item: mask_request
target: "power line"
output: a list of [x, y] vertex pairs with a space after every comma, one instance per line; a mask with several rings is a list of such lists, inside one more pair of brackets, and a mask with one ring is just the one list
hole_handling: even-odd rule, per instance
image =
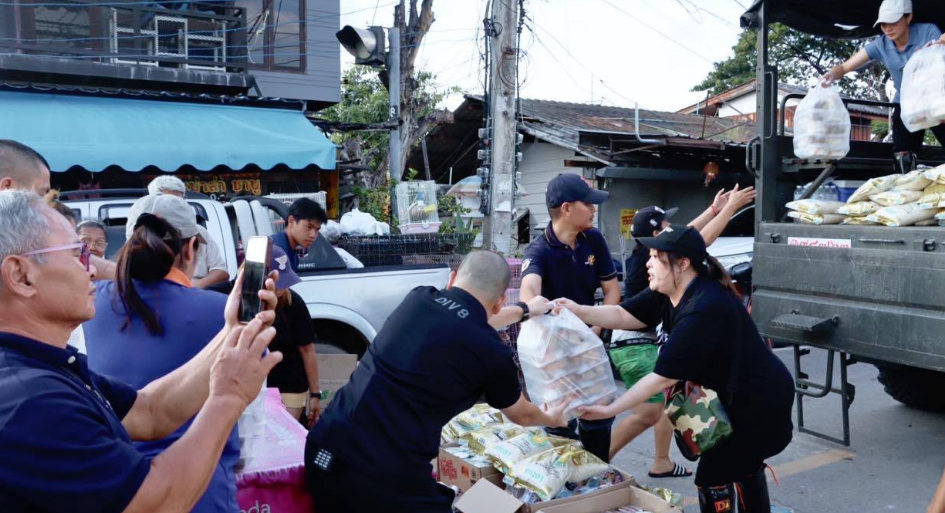
[[641, 25], [654, 32], [690, 53], [711, 64], [713, 64], [712, 60], [702, 55], [696, 51], [683, 44], [674, 38], [644, 22], [632, 14], [619, 7], [608, 0], [599, 0], [634, 20]]
[[377, 0], [372, 17], [371, 24], [371, 26], [373, 26], [375, 21], [376, 15], [378, 11], [380, 0]]

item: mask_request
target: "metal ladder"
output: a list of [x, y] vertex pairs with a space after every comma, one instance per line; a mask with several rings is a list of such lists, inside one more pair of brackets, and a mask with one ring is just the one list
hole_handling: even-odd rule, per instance
[[[810, 354], [811, 350], [798, 343], [792, 343], [794, 356], [794, 368], [798, 431], [846, 446], [850, 445], [849, 409], [855, 397], [855, 386], [848, 382], [847, 368], [858, 362], [853, 355], [840, 351], [827, 349], [827, 362], [824, 383], [811, 380], [809, 375], [802, 370], [802, 357]], [[843, 438], [837, 438], [805, 426], [803, 402], [805, 397], [817, 399], [825, 397], [831, 393], [839, 394], [841, 398], [841, 407]], [[802, 315], [795, 311], [772, 320], [772, 325], [778, 328], [802, 332], [808, 335], [816, 335], [830, 333], [839, 322], [839, 317], [821, 318]], [[838, 388], [833, 385], [835, 359], [838, 354], [840, 363], [840, 383]]]

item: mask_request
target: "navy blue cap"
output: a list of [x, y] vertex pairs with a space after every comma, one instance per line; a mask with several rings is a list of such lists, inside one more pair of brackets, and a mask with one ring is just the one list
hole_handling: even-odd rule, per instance
[[699, 231], [692, 227], [683, 225], [671, 225], [654, 237], [643, 237], [636, 239], [647, 248], [676, 253], [689, 259], [695, 267], [703, 267], [707, 265], [706, 261], [708, 254], [704, 240]]
[[579, 174], [560, 174], [550, 181], [547, 186], [546, 193], [546, 203], [549, 208], [555, 208], [560, 207], [563, 203], [580, 201], [592, 204], [602, 204], [609, 196], [609, 192], [601, 191], [591, 188]]
[[652, 236], [653, 231], [661, 231], [663, 222], [670, 219], [678, 212], [678, 208], [673, 208], [666, 210], [656, 206], [651, 206], [641, 209], [634, 215], [631, 228], [631, 235], [636, 238]]

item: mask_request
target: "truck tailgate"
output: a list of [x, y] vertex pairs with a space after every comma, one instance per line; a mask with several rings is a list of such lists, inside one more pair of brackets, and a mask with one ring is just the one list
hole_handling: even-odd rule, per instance
[[[931, 369], [945, 371], [945, 263], [945, 230], [935, 227], [916, 227], [896, 228], [865, 226], [819, 226], [777, 223], [761, 223], [753, 257], [754, 273], [753, 317], [763, 335], [774, 339], [845, 351], [865, 359], [875, 359]], [[815, 333], [774, 325], [771, 321], [793, 313], [823, 319], [838, 318], [834, 328]]]

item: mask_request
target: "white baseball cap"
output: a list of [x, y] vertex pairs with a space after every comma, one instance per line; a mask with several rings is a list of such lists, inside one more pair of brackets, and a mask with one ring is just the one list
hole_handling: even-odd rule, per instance
[[911, 0], [884, 0], [880, 6], [879, 15], [874, 27], [882, 23], [897, 23], [904, 15], [913, 13], [913, 6]]
[[182, 238], [198, 237], [201, 241], [205, 242], [197, 227], [196, 215], [192, 207], [183, 199], [176, 196], [160, 194], [148, 195], [139, 199], [131, 206], [126, 223], [126, 238], [130, 238], [135, 229], [139, 217], [143, 214], [152, 214], [162, 218], [179, 231]]

